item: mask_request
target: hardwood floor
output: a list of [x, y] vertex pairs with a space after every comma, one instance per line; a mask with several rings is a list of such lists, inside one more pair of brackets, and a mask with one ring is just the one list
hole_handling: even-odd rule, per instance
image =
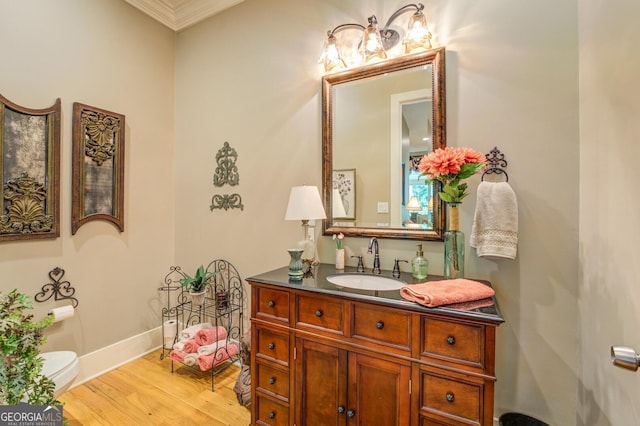
[[64, 414], [70, 425], [115, 425], [119, 426], [138, 425], [213, 425], [246, 426], [250, 424], [250, 410], [240, 405], [233, 390], [240, 368], [232, 365], [215, 377], [215, 391], [211, 392], [211, 374], [201, 373], [175, 363], [175, 371], [171, 374], [171, 360], [167, 357], [161, 362], [158, 350], [74, 388], [60, 396], [59, 400], [64, 402]]

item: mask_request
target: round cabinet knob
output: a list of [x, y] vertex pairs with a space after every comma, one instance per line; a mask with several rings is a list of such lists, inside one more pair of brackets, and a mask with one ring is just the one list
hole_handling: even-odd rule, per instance
[[449, 402], [453, 402], [455, 398], [454, 394], [450, 392], [447, 392], [446, 396], [446, 400]]
[[268, 344], [268, 348], [270, 349], [274, 349], [275, 348], [275, 344], [272, 342]]
[[448, 336], [446, 340], [449, 345], [454, 345], [456, 340], [455, 341], [455, 337], [451, 336]]
[[323, 315], [323, 314], [322, 310], [317, 310], [315, 313], [316, 316], [318, 317], [322, 317]]
[[274, 307], [275, 306], [275, 302], [272, 300], [271, 299], [268, 303], [269, 308], [270, 307]]
[[275, 377], [271, 377], [269, 380], [269, 384], [273, 385], [274, 383], [275, 385], [276, 379]]
[[270, 412], [269, 412], [268, 416], [270, 419], [274, 419], [276, 417], [276, 413], [272, 411]]
[[344, 406], [339, 406], [338, 409], [338, 413], [342, 414], [343, 412], [344, 414], [345, 410]]
[[349, 418], [353, 418], [355, 415], [355, 411], [353, 410], [349, 410], [347, 411], [347, 415]]
[[376, 328], [381, 330], [382, 329], [384, 328], [384, 322], [380, 321], [379, 320], [376, 324]]

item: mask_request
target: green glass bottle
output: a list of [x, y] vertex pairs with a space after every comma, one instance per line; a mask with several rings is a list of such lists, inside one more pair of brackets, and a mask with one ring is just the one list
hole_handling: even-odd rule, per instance
[[416, 257], [413, 258], [411, 263], [412, 271], [412, 277], [419, 279], [426, 279], [428, 275], [428, 260], [424, 256], [422, 248], [422, 244], [418, 244], [417, 247]]

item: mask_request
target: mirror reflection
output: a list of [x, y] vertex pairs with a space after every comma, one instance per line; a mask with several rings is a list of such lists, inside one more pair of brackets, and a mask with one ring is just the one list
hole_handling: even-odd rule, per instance
[[444, 48], [439, 48], [423, 53], [400, 58], [323, 77], [323, 191], [326, 212], [331, 212], [331, 217], [325, 221], [325, 234], [341, 232], [351, 236], [369, 236], [441, 240], [443, 235], [444, 221], [442, 203], [433, 197], [435, 193], [433, 185], [424, 185], [425, 179], [416, 168], [420, 158], [435, 148], [444, 147]]

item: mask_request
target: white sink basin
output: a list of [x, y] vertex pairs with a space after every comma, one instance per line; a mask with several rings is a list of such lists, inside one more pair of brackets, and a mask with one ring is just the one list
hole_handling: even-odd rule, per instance
[[350, 288], [354, 289], [365, 290], [388, 291], [397, 290], [406, 285], [406, 282], [397, 279], [373, 275], [353, 274], [335, 274], [327, 277], [327, 280], [331, 283], [337, 286]]

